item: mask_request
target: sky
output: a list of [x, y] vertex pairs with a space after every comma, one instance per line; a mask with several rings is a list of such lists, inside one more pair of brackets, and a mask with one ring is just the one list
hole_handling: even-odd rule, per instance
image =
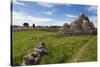
[[90, 21], [93, 22], [94, 25], [97, 26], [97, 6], [95, 5], [85, 5], [75, 4], [59, 3], [55, 3], [39, 2], [27, 1], [23, 1], [13, 0], [12, 5], [12, 10], [11, 8], [12, 16], [12, 25], [17, 25], [22, 26], [24, 22], [25, 23], [29, 23], [29, 24], [31, 27], [33, 23], [37, 26], [41, 26], [39, 25], [45, 26], [49, 26], [54, 25], [52, 26], [58, 25], [56, 26], [61, 26], [65, 23], [71, 24], [69, 23], [71, 23], [76, 19], [77, 19], [80, 14], [81, 10], [83, 10], [84, 14], [89, 17]]

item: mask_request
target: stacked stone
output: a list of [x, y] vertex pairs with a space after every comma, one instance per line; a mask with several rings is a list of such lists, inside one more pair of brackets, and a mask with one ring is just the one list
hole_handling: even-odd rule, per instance
[[40, 60], [43, 56], [47, 54], [47, 49], [45, 45], [45, 43], [40, 43], [40, 44], [32, 49], [32, 52], [31, 52], [27, 54], [23, 57], [23, 61], [22, 65], [34, 65], [38, 64]]
[[70, 34], [92, 34], [97, 31], [96, 30], [96, 29], [92, 22], [90, 22], [89, 18], [84, 14], [82, 10], [81, 11], [81, 12], [78, 18], [69, 25], [66, 23], [63, 25], [59, 32], [61, 34], [67, 35]]
[[70, 24], [69, 26], [66, 22], [60, 29], [58, 33], [62, 35], [68, 34], [69, 32]]

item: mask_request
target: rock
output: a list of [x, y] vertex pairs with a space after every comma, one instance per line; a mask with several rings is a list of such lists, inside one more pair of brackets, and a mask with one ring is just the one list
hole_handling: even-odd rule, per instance
[[37, 64], [40, 58], [40, 56], [38, 52], [32, 52], [28, 54], [23, 57], [23, 64], [28, 65], [32, 65]]
[[46, 44], [42, 42], [31, 50], [33, 51], [27, 54], [23, 57], [23, 61], [22, 65], [33, 65], [38, 64], [40, 60], [42, 57], [43, 56], [47, 54], [47, 49], [45, 45]]
[[42, 56], [46, 54], [47, 54], [47, 49], [45, 45], [45, 43], [41, 42], [40, 44], [33, 49], [33, 51], [38, 52], [39, 52], [40, 56]]

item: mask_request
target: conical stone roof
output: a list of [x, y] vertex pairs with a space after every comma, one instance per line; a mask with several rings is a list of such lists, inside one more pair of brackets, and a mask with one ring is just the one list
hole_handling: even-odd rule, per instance
[[69, 31], [69, 25], [66, 23], [65, 22], [62, 28], [64, 29], [62, 30]]
[[70, 27], [67, 23], [63, 23], [65, 24], [60, 28], [59, 33], [61, 34], [65, 34], [69, 32], [69, 27]]
[[85, 19], [82, 25], [83, 31], [86, 32], [92, 32], [93, 31], [92, 24], [86, 20]]
[[71, 23], [69, 31], [72, 32], [79, 33], [77, 32], [82, 32], [82, 30], [81, 26], [77, 23], [73, 22], [75, 23]]
[[66, 33], [66, 31], [68, 35], [68, 31], [70, 33], [76, 33], [74, 34], [79, 33], [77, 34], [82, 33], [94, 33], [92, 32], [96, 29], [95, 28], [92, 22], [91, 23], [88, 17], [88, 16], [85, 15], [81, 9], [81, 12], [78, 18], [69, 25], [66, 23], [65, 23], [61, 29], [63, 33]]

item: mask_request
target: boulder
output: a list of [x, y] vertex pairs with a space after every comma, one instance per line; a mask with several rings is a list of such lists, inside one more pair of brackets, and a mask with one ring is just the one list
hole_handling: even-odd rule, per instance
[[38, 52], [31, 52], [27, 54], [23, 57], [23, 64], [26, 65], [33, 65], [38, 63], [40, 58], [40, 56]]

